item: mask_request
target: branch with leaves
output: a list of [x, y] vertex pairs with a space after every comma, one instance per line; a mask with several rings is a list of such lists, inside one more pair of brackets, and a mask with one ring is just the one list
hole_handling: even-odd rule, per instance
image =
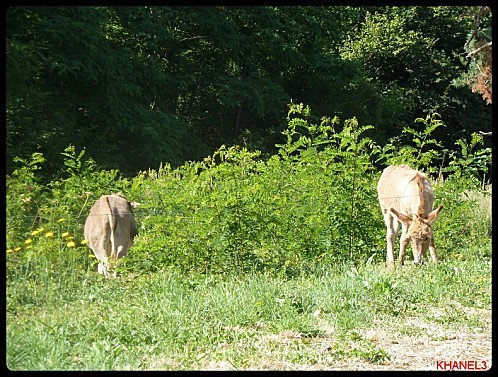
[[466, 55], [467, 58], [471, 58], [473, 57], [482, 50], [488, 48], [492, 46], [492, 41], [488, 42], [476, 49], [470, 52]]

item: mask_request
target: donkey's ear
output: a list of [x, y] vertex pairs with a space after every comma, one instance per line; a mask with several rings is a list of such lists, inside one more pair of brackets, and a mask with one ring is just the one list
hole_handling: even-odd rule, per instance
[[393, 208], [392, 208], [388, 211], [393, 215], [400, 221], [404, 224], [408, 226], [410, 225], [410, 224], [413, 220], [413, 218], [404, 214], [401, 213]]
[[436, 220], [440, 213], [443, 208], [443, 205], [440, 205], [437, 209], [433, 210], [426, 218], [427, 223], [430, 225]]
[[129, 206], [130, 205], [132, 209], [136, 209], [137, 208], [140, 206], [140, 203], [134, 202], [129, 202]]

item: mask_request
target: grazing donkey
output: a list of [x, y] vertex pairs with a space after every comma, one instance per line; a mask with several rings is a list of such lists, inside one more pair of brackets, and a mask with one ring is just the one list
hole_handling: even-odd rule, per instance
[[98, 199], [92, 207], [89, 215], [86, 220], [84, 230], [84, 236], [99, 262], [98, 268], [98, 272], [109, 278], [109, 270], [114, 268], [117, 259], [124, 257], [129, 249], [133, 244], [133, 239], [137, 232], [136, 222], [133, 214], [132, 209], [138, 207], [139, 203], [130, 202], [120, 195], [105, 195]]
[[387, 267], [394, 267], [394, 244], [399, 228], [399, 222], [402, 226], [402, 232], [400, 242], [400, 248], [398, 262], [403, 265], [406, 248], [410, 239], [414, 258], [414, 264], [422, 264], [424, 256], [429, 248], [433, 263], [437, 263], [437, 256], [434, 243], [434, 238], [431, 225], [436, 220], [442, 209], [442, 205], [432, 211], [434, 199], [431, 185], [426, 175], [405, 165], [389, 166], [384, 170], [377, 185], [378, 197], [387, 229]]

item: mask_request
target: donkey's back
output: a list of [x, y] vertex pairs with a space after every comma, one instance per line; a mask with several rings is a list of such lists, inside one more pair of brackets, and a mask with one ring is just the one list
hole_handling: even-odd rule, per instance
[[426, 175], [406, 165], [399, 165], [395, 166], [388, 166], [383, 172], [377, 186], [378, 196], [379, 202], [383, 213], [387, 212], [390, 208], [394, 208], [407, 215], [420, 214], [420, 212], [427, 214], [432, 211], [434, 200], [434, 194], [429, 180]]

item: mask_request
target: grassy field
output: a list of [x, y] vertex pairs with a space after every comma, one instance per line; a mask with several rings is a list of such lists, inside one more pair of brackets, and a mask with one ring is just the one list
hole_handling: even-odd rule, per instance
[[474, 360], [489, 366], [491, 361], [491, 260], [463, 259], [416, 267], [409, 263], [400, 271], [388, 272], [382, 264], [334, 267], [325, 266], [293, 278], [261, 274], [238, 276], [185, 276], [169, 271], [134, 276], [127, 274], [115, 279], [102, 279], [93, 269], [86, 273], [65, 271], [60, 276], [48, 274], [42, 279], [7, 284], [6, 365], [11, 370], [280, 370], [436, 369], [437, 360]]
[[[434, 183], [435, 203], [444, 205], [443, 214], [433, 227], [440, 263], [414, 267], [409, 250], [404, 268], [387, 272], [385, 265], [385, 231], [375, 189], [379, 174], [370, 163], [374, 157], [403, 162], [415, 152], [427, 161], [433, 151], [414, 149], [378, 148], [357, 137], [365, 130], [354, 121], [346, 122], [341, 133], [335, 133], [333, 125], [316, 127], [296, 118], [289, 120], [288, 140], [277, 155], [263, 162], [257, 153], [238, 148], [222, 148], [211, 158], [172, 170], [168, 166], [128, 179], [118, 179], [115, 171], [99, 171], [94, 163], [83, 164], [80, 154], [66, 152], [69, 177], [43, 185], [36, 177], [42, 157], [36, 154], [12, 175], [7, 190], [6, 311], [6, 366], [12, 370], [359, 370], [369, 369], [422, 370], [440, 369], [440, 362], [470, 361], [475, 370], [491, 367], [492, 250], [491, 239], [491, 193], [472, 172], [484, 170], [487, 150], [453, 156], [450, 175]], [[136, 212], [139, 234], [119, 269], [121, 277], [106, 280], [97, 274], [96, 260], [83, 239], [83, 225], [94, 196], [123, 190], [127, 197], [142, 204]], [[297, 124], [315, 139], [294, 133]], [[435, 129], [429, 124], [422, 138]]]

